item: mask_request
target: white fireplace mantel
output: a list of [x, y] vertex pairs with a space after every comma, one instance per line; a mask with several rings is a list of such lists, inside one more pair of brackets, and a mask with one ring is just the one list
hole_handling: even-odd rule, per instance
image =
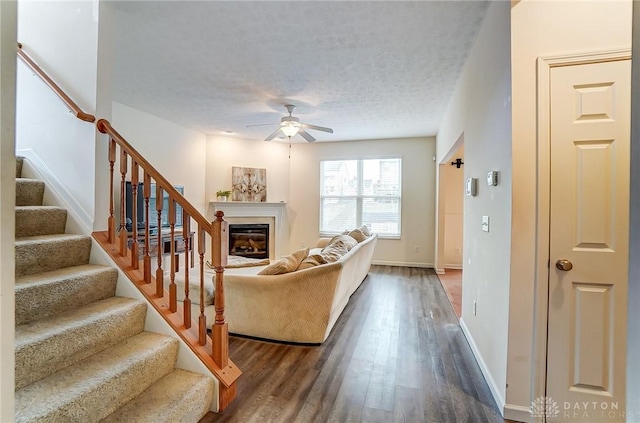
[[245, 218], [250, 217], [254, 218], [265, 217], [270, 217], [274, 218], [275, 226], [275, 241], [274, 245], [275, 253], [275, 257], [281, 257], [287, 254], [286, 249], [289, 236], [289, 230], [288, 223], [286, 219], [286, 209], [287, 203], [283, 202], [255, 202], [233, 201], [222, 202], [216, 201], [212, 201], [209, 205], [213, 207], [214, 211], [223, 211], [224, 217], [235, 218]]

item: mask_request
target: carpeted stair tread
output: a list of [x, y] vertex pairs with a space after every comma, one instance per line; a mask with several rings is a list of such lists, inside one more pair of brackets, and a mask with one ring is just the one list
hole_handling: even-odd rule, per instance
[[206, 414], [214, 399], [215, 381], [212, 377], [175, 369], [180, 342], [175, 338], [144, 331], [147, 302], [115, 296], [119, 271], [107, 266], [89, 264], [92, 242], [89, 236], [65, 234], [68, 214], [64, 208], [43, 205], [45, 182], [23, 177], [23, 157], [16, 157], [15, 260], [15, 390], [15, 422], [98, 422], [108, 416], [108, 421], [133, 422], [197, 422]]
[[15, 293], [15, 312], [16, 326], [32, 321], [55, 315], [64, 311], [78, 308], [92, 302], [115, 296], [117, 277], [117, 270], [107, 266], [89, 264], [85, 265], [74, 266], [41, 273], [21, 276], [16, 278]]
[[17, 238], [15, 244], [15, 271], [16, 277], [24, 275], [44, 272], [77, 265], [87, 264], [89, 260], [91, 245], [91, 238], [83, 235], [63, 234], [56, 234], [54, 235], [43, 235]]
[[145, 391], [102, 421], [102, 423], [131, 422], [142, 423], [197, 422], [207, 413], [214, 398], [214, 387], [212, 378], [207, 376], [177, 369], [173, 371], [152, 385]]
[[35, 206], [42, 205], [45, 185], [42, 181], [36, 179], [22, 178], [16, 178], [16, 206]]
[[155, 382], [173, 370], [177, 355], [179, 342], [174, 338], [147, 332], [142, 332], [113, 347], [91, 356], [80, 362], [16, 391], [15, 396], [15, 422], [96, 422], [109, 415], [142, 392]]
[[53, 206], [18, 206], [15, 210], [15, 220], [16, 224], [15, 233], [16, 238], [31, 236], [54, 234], [63, 234], [65, 231], [67, 216], [67, 212], [64, 208]]
[[15, 384], [18, 389], [118, 343], [125, 339], [143, 331], [147, 305], [143, 301], [120, 297], [111, 297], [52, 317], [39, 320], [16, 327], [15, 340]]
[[16, 178], [20, 178], [22, 174], [23, 158], [24, 157], [18, 156], [16, 158]]

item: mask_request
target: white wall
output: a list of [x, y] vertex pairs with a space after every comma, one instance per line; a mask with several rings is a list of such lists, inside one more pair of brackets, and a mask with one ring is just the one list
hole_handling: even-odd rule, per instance
[[631, 27], [632, 1], [546, 2], [524, 0], [513, 4], [511, 15], [513, 138], [513, 205], [511, 241], [511, 285], [510, 312], [509, 338], [507, 403], [515, 409], [528, 406], [537, 393], [532, 391], [532, 383], [534, 319], [534, 304], [536, 264], [536, 174], [537, 170], [536, 109], [536, 59], [541, 56], [554, 56], [631, 47]]
[[[396, 156], [402, 157], [402, 232], [401, 239], [379, 239], [373, 259], [376, 263], [396, 265], [433, 266], [434, 261], [435, 205], [435, 163], [433, 159], [435, 152], [435, 140], [431, 138], [412, 138], [410, 139], [396, 139], [305, 144], [294, 144], [292, 148], [289, 208], [289, 218], [291, 226], [290, 247], [296, 248], [302, 245], [314, 246], [319, 236], [320, 163], [321, 159], [341, 158], [368, 158]], [[419, 252], [414, 252], [415, 245], [419, 247]]]
[[15, 224], [15, 133], [15, 101], [17, 10], [16, 1], [0, 1], [0, 70], [0, 140], [0, 306], [0, 374], [0, 422], [14, 422], [14, 355], [15, 307], [14, 300], [15, 272], [14, 246]]
[[[478, 196], [466, 197], [464, 203], [464, 262], [461, 323], [499, 407], [504, 406], [507, 360], [507, 335], [509, 315], [509, 266], [511, 222], [511, 122], [510, 35], [510, 2], [491, 2], [484, 21], [448, 107], [437, 136], [437, 155], [440, 163], [464, 132], [464, 177], [478, 178]], [[485, 175], [490, 170], [500, 171], [499, 186], [487, 187]], [[481, 231], [481, 219], [484, 214], [490, 216], [490, 233]], [[472, 311], [477, 302], [477, 315]]]
[[112, 116], [112, 125], [149, 163], [173, 184], [184, 186], [184, 195], [203, 215], [206, 211], [205, 181], [206, 150], [206, 136], [202, 133], [186, 128], [144, 112], [113, 101]]
[[[85, 112], [95, 114], [97, 101], [98, 25], [99, 3], [82, 1], [20, 1], [19, 5], [18, 24], [18, 39], [23, 43], [24, 49]], [[65, 105], [36, 77], [20, 62], [18, 66], [18, 90], [17, 99], [16, 144], [19, 149], [30, 148], [36, 152], [76, 199], [87, 216], [94, 217], [95, 129], [93, 124], [78, 120], [68, 112]]]

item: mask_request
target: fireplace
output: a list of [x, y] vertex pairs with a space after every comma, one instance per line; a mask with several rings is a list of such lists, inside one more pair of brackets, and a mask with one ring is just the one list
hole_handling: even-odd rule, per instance
[[229, 224], [229, 255], [241, 256], [245, 257], [258, 259], [269, 258], [269, 224]]
[[208, 213], [210, 220], [215, 220], [215, 211], [220, 211], [224, 212], [224, 219], [230, 224], [269, 224], [269, 240], [268, 245], [269, 255], [268, 259], [273, 259], [287, 255], [290, 252], [288, 247], [289, 239], [289, 227], [287, 217], [287, 203], [283, 202], [249, 202], [237, 201], [217, 202], [210, 202], [210, 207]]

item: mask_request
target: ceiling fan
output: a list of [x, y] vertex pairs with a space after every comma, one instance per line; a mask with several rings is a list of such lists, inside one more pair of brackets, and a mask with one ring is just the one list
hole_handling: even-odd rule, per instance
[[[270, 141], [280, 135], [286, 136], [290, 139], [298, 134], [304, 138], [308, 142], [313, 142], [317, 140], [304, 129], [309, 129], [332, 133], [334, 132], [331, 128], [323, 127], [300, 122], [299, 118], [292, 116], [292, 113], [295, 108], [295, 105], [286, 104], [285, 107], [290, 115], [282, 117], [279, 125], [280, 127], [266, 138], [265, 141]], [[248, 125], [251, 126], [263, 126], [261, 125]], [[271, 125], [270, 123], [265, 125]]]

